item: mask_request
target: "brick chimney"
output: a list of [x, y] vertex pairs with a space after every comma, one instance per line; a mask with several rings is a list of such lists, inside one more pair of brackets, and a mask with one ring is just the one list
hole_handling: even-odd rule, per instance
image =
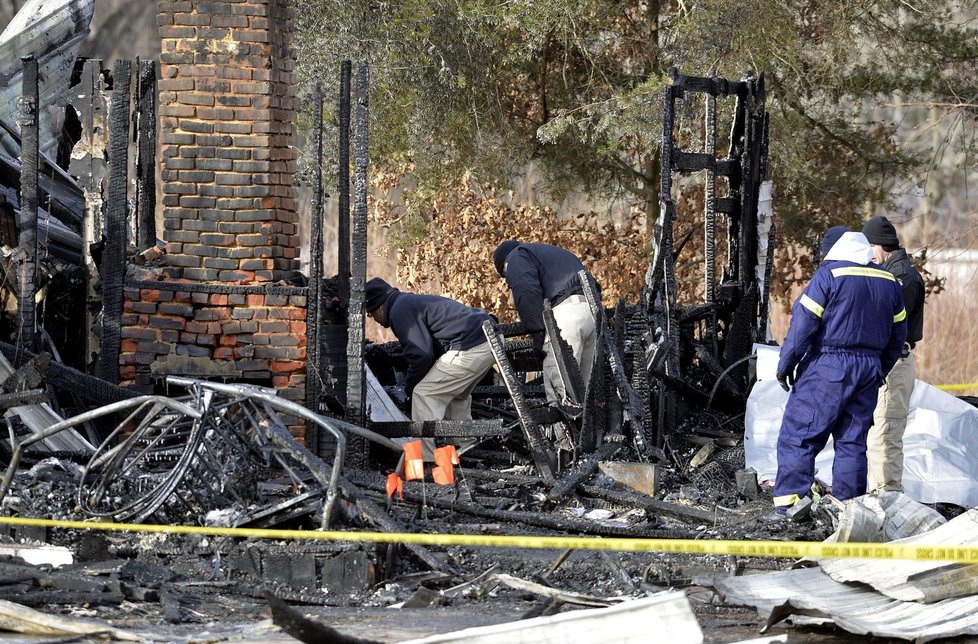
[[159, 22], [162, 41], [160, 95], [164, 229], [171, 277], [206, 282], [249, 284], [281, 280], [298, 267], [299, 247], [295, 190], [292, 179], [295, 168], [295, 138], [294, 57], [290, 47], [290, 21], [287, 0], [163, 0], [159, 2]]
[[[151, 393], [168, 374], [254, 383], [279, 388], [287, 399], [299, 401], [304, 395], [306, 359], [306, 288], [276, 283], [297, 270], [299, 247], [295, 187], [295, 75], [287, 0], [162, 0], [158, 4], [162, 44], [159, 107], [162, 153], [162, 184], [167, 262], [163, 281], [126, 281], [119, 382]], [[299, 422], [291, 429], [301, 437], [303, 429]]]

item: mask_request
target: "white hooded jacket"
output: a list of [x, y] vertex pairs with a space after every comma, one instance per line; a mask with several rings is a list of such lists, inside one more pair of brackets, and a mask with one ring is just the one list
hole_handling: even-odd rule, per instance
[[863, 265], [867, 265], [872, 261], [873, 255], [872, 248], [863, 232], [844, 232], [839, 239], [830, 249], [824, 258], [824, 261], [836, 260], [839, 261], [847, 261]]

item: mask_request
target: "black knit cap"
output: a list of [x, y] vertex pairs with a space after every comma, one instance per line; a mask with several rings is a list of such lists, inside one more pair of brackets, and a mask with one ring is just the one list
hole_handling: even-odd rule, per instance
[[899, 248], [899, 240], [895, 229], [892, 223], [884, 216], [880, 215], [870, 218], [864, 225], [863, 232], [870, 244], [880, 245], [886, 250], [890, 251]]
[[505, 277], [504, 272], [505, 262], [507, 257], [514, 249], [520, 245], [520, 241], [511, 240], [507, 240], [498, 245], [493, 254], [493, 260], [498, 276]]
[[367, 313], [371, 313], [385, 303], [390, 293], [397, 290], [381, 278], [375, 277], [368, 281], [365, 286], [365, 309]]

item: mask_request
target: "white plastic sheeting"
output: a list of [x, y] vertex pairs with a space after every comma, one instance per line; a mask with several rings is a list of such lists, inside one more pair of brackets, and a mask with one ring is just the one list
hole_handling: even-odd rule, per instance
[[[946, 502], [969, 508], [978, 507], [978, 409], [918, 379], [910, 403], [911, 407], [904, 442], [905, 469], [903, 483], [906, 494], [922, 503]], [[788, 395], [773, 378], [778, 347], [758, 347], [758, 379], [748, 398], [745, 421], [745, 465], [756, 470], [759, 481], [774, 480], [777, 469], [776, 443]], [[834, 453], [831, 440], [816, 460], [816, 478], [831, 486], [831, 470]]]

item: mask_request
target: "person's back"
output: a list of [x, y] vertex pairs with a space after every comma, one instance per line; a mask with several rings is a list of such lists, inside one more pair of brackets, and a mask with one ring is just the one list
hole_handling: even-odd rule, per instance
[[831, 248], [809, 284], [793, 308], [792, 326], [796, 327], [786, 338], [781, 353], [779, 371], [788, 372], [801, 362], [805, 355], [836, 351], [862, 352], [880, 357], [884, 373], [888, 371], [899, 356], [905, 334], [893, 336], [893, 323], [902, 322], [906, 315], [899, 286], [891, 273], [871, 262], [871, 251], [861, 234], [846, 233]]
[[443, 350], [465, 350], [486, 341], [482, 326], [483, 322], [492, 318], [483, 310], [470, 307], [451, 299], [435, 295], [420, 294], [401, 292], [393, 296], [390, 303], [390, 322], [392, 330], [403, 344], [412, 340], [420, 327], [427, 329]]
[[574, 253], [559, 247], [542, 243], [524, 243], [514, 240], [508, 240], [499, 244], [493, 253], [493, 260], [497, 273], [504, 278], [513, 295], [513, 300], [524, 328], [531, 335], [534, 353], [543, 361], [544, 385], [548, 400], [555, 402], [562, 400], [566, 395], [549, 337], [545, 332], [544, 315], [545, 302], [551, 306], [556, 324], [564, 341], [568, 343], [578, 364], [585, 386], [589, 382], [597, 336], [595, 319], [585, 296], [579, 273], [585, 270], [583, 263]]
[[391, 328], [400, 342], [408, 367], [403, 383], [406, 395], [411, 399], [411, 418], [416, 421], [433, 420], [471, 420], [471, 394], [476, 384], [492, 367], [494, 358], [482, 328], [483, 323], [491, 318], [485, 311], [467, 306], [446, 297], [401, 292], [376, 276], [365, 285], [365, 310], [382, 325]]
[[828, 274], [819, 278], [829, 282], [829, 295], [826, 301], [822, 331], [813, 343], [813, 350], [829, 347], [871, 350], [878, 353], [884, 349], [888, 343], [894, 319], [893, 311], [902, 309], [900, 295], [892, 274], [876, 264], [861, 265], [848, 261], [827, 261], [818, 269]]
[[832, 475], [832, 493], [842, 501], [866, 493], [866, 436], [871, 424], [877, 388], [898, 357], [906, 334], [906, 317], [899, 286], [891, 274], [871, 262], [872, 251], [863, 233], [843, 232], [837, 227], [829, 230], [823, 243], [825, 259], [793, 307], [790, 327], [779, 359], [777, 380], [789, 392], [778, 440], [778, 470], [774, 489], [775, 517], [809, 493], [814, 479], [815, 458], [831, 436], [836, 447]]
[[568, 250], [545, 243], [522, 243], [508, 255], [505, 268], [505, 278], [513, 293], [515, 304], [521, 319], [529, 332], [543, 330], [543, 300], [548, 300], [554, 307], [571, 295], [584, 295], [578, 274], [584, 267], [579, 258]]

